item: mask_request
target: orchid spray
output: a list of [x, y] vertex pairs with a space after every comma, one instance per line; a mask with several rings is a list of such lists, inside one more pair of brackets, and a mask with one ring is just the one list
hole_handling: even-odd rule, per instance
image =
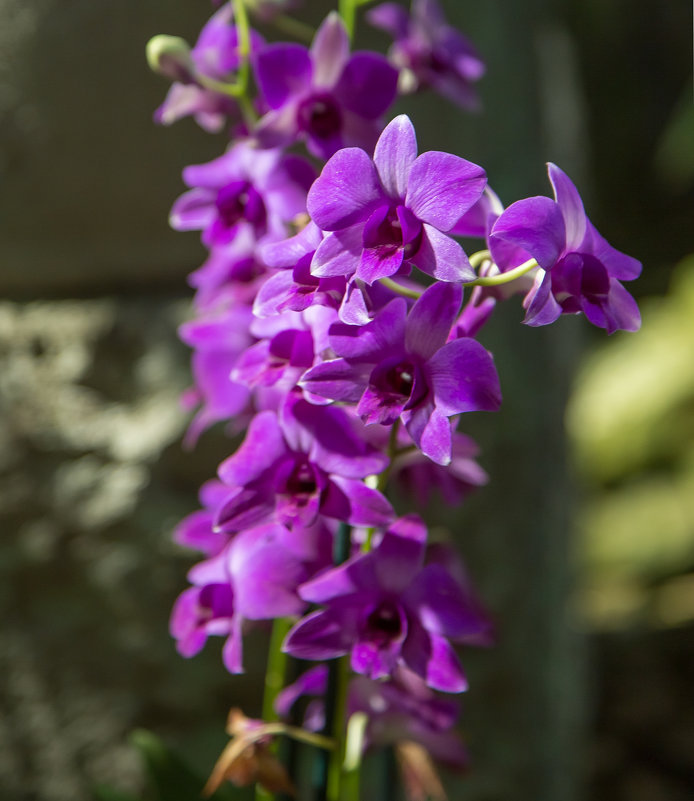
[[[187, 190], [174, 204], [169, 221], [176, 230], [199, 230], [209, 258], [191, 276], [195, 316], [179, 332], [192, 351], [193, 386], [184, 401], [195, 413], [187, 443], [219, 420], [246, 436], [200, 493], [201, 507], [177, 526], [175, 541], [202, 554], [174, 608], [170, 625], [181, 655], [194, 656], [211, 636], [224, 637], [223, 663], [232, 674], [244, 671], [243, 635], [249, 626], [272, 626], [261, 720], [233, 710], [227, 727], [232, 739], [211, 774], [208, 793], [225, 781], [256, 785], [258, 799], [289, 793], [315, 801], [358, 801], [361, 760], [366, 751], [395, 748], [406, 779], [421, 796], [445, 797], [434, 764], [463, 765], [453, 695], [468, 689], [457, 646], [489, 643], [490, 622], [449, 546], [430, 541], [425, 521], [415, 515], [399, 515], [389, 499], [389, 488], [399, 482], [424, 502], [436, 489], [452, 504], [486, 480], [474, 442], [456, 428], [463, 413], [498, 410], [502, 396], [493, 357], [475, 338], [500, 301], [521, 296], [528, 326], [548, 325], [564, 314], [580, 314], [609, 332], [639, 328], [639, 308], [621, 283], [638, 277], [640, 262], [612, 248], [590, 223], [575, 185], [557, 165], [548, 165], [554, 196], [521, 199], [504, 209], [481, 167], [449, 152], [418, 152], [415, 128], [408, 116], [386, 117], [399, 93], [430, 89], [466, 108], [477, 106], [475, 85], [485, 68], [472, 43], [447, 24], [435, 0], [412, 0], [412, 9], [388, 2], [368, 10], [367, 20], [394, 37], [388, 55], [352, 50], [356, 13], [363, 0], [342, 0], [314, 32], [292, 17], [286, 0], [237, 0], [219, 5], [192, 48], [181, 39], [158, 35], [147, 46], [150, 65], [174, 82], [155, 118], [165, 125], [189, 114], [207, 131], [229, 131], [230, 144], [218, 159], [183, 170]], [[281, 762], [277, 740], [296, 739], [314, 753], [317, 766], [312, 788], [300, 787], [292, 765]], [[295, 35], [299, 42], [266, 43], [250, 26], [249, 15]], [[458, 240], [479, 239], [482, 248], [468, 255]]]

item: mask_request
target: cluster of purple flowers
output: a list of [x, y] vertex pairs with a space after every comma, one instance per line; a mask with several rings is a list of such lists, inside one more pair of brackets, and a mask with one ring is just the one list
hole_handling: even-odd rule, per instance
[[[446, 24], [433, 0], [413, 0], [412, 13], [391, 2], [372, 9], [369, 20], [395, 37], [389, 56], [353, 51], [343, 21], [333, 12], [320, 26], [310, 47], [289, 43], [267, 44], [252, 30], [243, 42], [229, 3], [214, 13], [191, 51], [163, 47], [156, 65], [176, 81], [155, 117], [164, 124], [190, 114], [208, 131], [229, 127], [233, 140], [222, 157], [183, 171], [188, 190], [173, 204], [171, 226], [200, 232], [209, 257], [189, 278], [195, 290], [195, 318], [181, 328], [181, 338], [193, 348], [194, 387], [184, 400], [197, 411], [188, 436], [191, 443], [212, 423], [229, 420], [246, 437], [201, 492], [202, 507], [177, 527], [176, 541], [205, 555], [189, 574], [190, 587], [177, 600], [170, 627], [183, 656], [195, 655], [211, 635], [224, 637], [223, 662], [232, 673], [243, 671], [242, 634], [251, 622], [296, 617], [283, 649], [298, 659], [319, 661], [347, 656], [354, 675], [348, 705], [368, 715], [367, 745], [409, 738], [451, 763], [463, 760], [449, 701], [435, 692], [458, 693], [468, 686], [453, 644], [486, 643], [491, 627], [455, 557], [429, 540], [425, 523], [415, 515], [398, 516], [384, 492], [387, 479], [402, 483], [424, 501], [437, 490], [452, 504], [487, 478], [475, 460], [476, 444], [455, 429], [463, 412], [498, 410], [502, 397], [493, 357], [475, 338], [499, 301], [521, 292], [528, 325], [543, 325], [577, 311], [609, 332], [639, 327], [638, 308], [620, 282], [637, 277], [641, 264], [611, 247], [588, 221], [575, 186], [557, 166], [548, 166], [555, 198], [530, 197], [503, 209], [482, 168], [452, 153], [418, 152], [414, 126], [406, 115], [383, 122], [399, 92], [430, 86], [464, 106], [476, 104], [473, 84], [485, 70], [473, 46]], [[327, 673], [322, 663], [279, 696], [277, 709], [286, 712], [300, 694], [324, 695]], [[258, 89], [245, 112], [230, 86], [246, 58]], [[334, 543], [347, 525], [350, 536], [345, 562], [334, 564]], [[483, 248], [471, 261], [458, 237], [477, 237]], [[286, 151], [301, 142], [311, 158]]]

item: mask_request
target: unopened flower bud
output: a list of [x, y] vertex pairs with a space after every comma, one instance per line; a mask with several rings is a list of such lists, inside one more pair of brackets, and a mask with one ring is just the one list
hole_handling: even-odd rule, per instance
[[195, 68], [191, 58], [189, 45], [183, 38], [166, 35], [158, 35], [150, 39], [146, 47], [146, 55], [149, 66], [155, 72], [180, 83], [192, 83], [195, 79]]

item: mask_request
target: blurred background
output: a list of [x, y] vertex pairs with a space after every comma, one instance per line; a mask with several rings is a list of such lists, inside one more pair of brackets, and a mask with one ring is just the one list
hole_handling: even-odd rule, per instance
[[[491, 484], [458, 510], [432, 510], [432, 521], [451, 529], [498, 627], [498, 646], [462, 656], [472, 679], [461, 724], [473, 758], [469, 775], [451, 779], [451, 798], [480, 801], [683, 801], [694, 797], [694, 314], [694, 127], [690, 3], [616, 0], [443, 0], [447, 17], [476, 42], [489, 67], [480, 87], [484, 111], [472, 117], [434, 97], [410, 98], [397, 108], [413, 116], [422, 149], [451, 150], [483, 165], [503, 202], [550, 191], [543, 162], [556, 161], [575, 179], [594, 223], [611, 243], [644, 262], [644, 275], [632, 289], [643, 306], [642, 332], [606, 337], [580, 318], [563, 319], [549, 330], [520, 327], [521, 310], [510, 303], [483, 333], [482, 342], [495, 352], [506, 400], [500, 414], [464, 420], [464, 430], [479, 440]], [[154, 797], [139, 752], [148, 751], [151, 765], [204, 775], [225, 743], [223, 728], [228, 707], [242, 702], [249, 715], [259, 711], [263, 637], [252, 635], [245, 677], [226, 675], [215, 642], [191, 662], [178, 657], [167, 632], [168, 612], [195, 558], [170, 544], [171, 527], [197, 506], [196, 491], [233, 447], [220, 428], [209, 431], [192, 453], [180, 446], [187, 422], [178, 397], [190, 381], [187, 350], [176, 340], [176, 327], [188, 314], [190, 293], [184, 278], [204, 257], [196, 236], [168, 231], [167, 210], [181, 190], [180, 169], [219, 155], [225, 143], [186, 120], [167, 130], [150, 120], [168, 87], [145, 68], [144, 43], [157, 32], [194, 39], [212, 9], [204, 0], [171, 3], [160, 0], [0, 0], [0, 611], [0, 797], [5, 801], [81, 801]], [[301, 18], [317, 24], [331, 4], [310, 0]], [[387, 41], [361, 25], [360, 46], [384, 48]]]

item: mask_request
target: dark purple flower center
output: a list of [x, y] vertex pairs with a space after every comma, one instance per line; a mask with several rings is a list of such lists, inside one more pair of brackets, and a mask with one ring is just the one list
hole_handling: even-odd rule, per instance
[[231, 228], [241, 220], [245, 219], [257, 228], [262, 228], [265, 224], [267, 215], [265, 205], [261, 196], [253, 186], [248, 181], [235, 181], [221, 188], [217, 193], [216, 205], [219, 218], [226, 228]]
[[301, 498], [306, 502], [310, 496], [314, 495], [317, 490], [317, 484], [315, 472], [311, 464], [306, 461], [297, 462], [287, 479], [285, 486], [286, 493], [297, 498]]
[[593, 255], [572, 252], [563, 257], [550, 272], [552, 283], [552, 293], [560, 304], [565, 312], [572, 313], [581, 311], [580, 298], [582, 297], [599, 306], [606, 301], [610, 286], [609, 274], [603, 264]]
[[198, 596], [196, 608], [197, 618], [200, 625], [213, 619], [224, 617], [231, 617], [234, 611], [233, 600], [233, 593], [230, 586], [222, 584], [209, 584], [202, 587]]
[[404, 361], [392, 367], [384, 373], [382, 386], [390, 392], [409, 398], [412, 392], [414, 385], [414, 365], [408, 361]]
[[312, 96], [302, 102], [297, 110], [297, 119], [300, 129], [307, 132], [310, 136], [320, 139], [329, 139], [341, 132], [342, 124], [342, 115], [339, 107], [331, 95], [326, 94]]
[[381, 644], [385, 644], [401, 637], [403, 633], [403, 622], [401, 613], [397, 604], [391, 601], [384, 601], [371, 611], [367, 618], [366, 623], [367, 634], [369, 641]]
[[405, 231], [396, 207], [390, 207], [385, 213], [376, 211], [368, 221], [364, 229], [363, 240], [364, 248], [377, 248], [390, 252], [402, 249], [404, 261], [410, 258], [417, 252], [421, 244], [422, 236], [421, 225], [407, 209], [401, 207], [406, 220], [411, 217], [406, 225], [410, 230]]
[[384, 400], [389, 397], [398, 404], [405, 402], [409, 406], [421, 399], [417, 391], [418, 397], [413, 397], [416, 383], [420, 388], [423, 384], [418, 366], [410, 358], [406, 358], [382, 362], [372, 371], [369, 382], [372, 387], [378, 391], [380, 395], [384, 396]]

